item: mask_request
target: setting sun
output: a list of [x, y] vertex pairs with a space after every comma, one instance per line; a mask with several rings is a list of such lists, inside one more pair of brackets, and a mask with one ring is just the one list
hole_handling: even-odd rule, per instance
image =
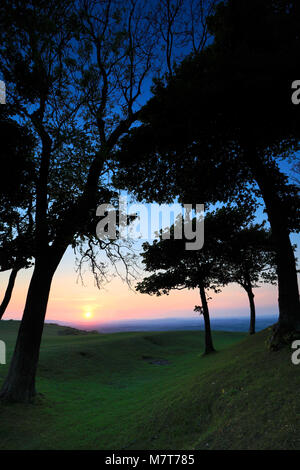
[[85, 318], [91, 318], [92, 317], [92, 313], [90, 312], [86, 312], [84, 315]]

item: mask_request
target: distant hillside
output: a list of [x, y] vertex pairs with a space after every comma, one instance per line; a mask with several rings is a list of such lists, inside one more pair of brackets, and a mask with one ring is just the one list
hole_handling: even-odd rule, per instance
[[[278, 352], [269, 352], [265, 343], [269, 333], [266, 329], [251, 338], [241, 333], [215, 332], [214, 337], [217, 353], [203, 358], [203, 332], [190, 331], [123, 333], [110, 335], [88, 334], [63, 335], [59, 334], [65, 327], [45, 325], [37, 383], [39, 395], [34, 405], [0, 406], [0, 449], [235, 449], [300, 449], [300, 367], [291, 364], [291, 350], [287, 348]], [[0, 338], [8, 342], [10, 357], [18, 326], [16, 322], [0, 322]], [[7, 371], [7, 366], [0, 366], [1, 381]]]
[[[133, 331], [161, 331], [184, 330], [203, 330], [204, 328], [203, 317], [196, 317], [190, 318], [170, 318], [148, 319], [133, 319], [114, 321], [98, 324], [92, 324], [87, 322], [83, 323], [78, 323], [74, 322], [69, 324], [76, 328], [89, 330], [90, 329], [95, 329], [101, 333], [105, 333]], [[211, 324], [214, 331], [225, 331], [248, 332], [249, 328], [249, 316], [236, 316], [234, 317], [211, 317]], [[278, 315], [257, 315], [256, 330], [260, 331], [275, 323], [277, 321]], [[64, 324], [64, 322], [60, 322], [59, 323]]]

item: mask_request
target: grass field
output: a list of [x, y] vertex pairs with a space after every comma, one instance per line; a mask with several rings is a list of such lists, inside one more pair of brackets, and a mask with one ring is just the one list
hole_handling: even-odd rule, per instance
[[[242, 333], [214, 332], [214, 341], [218, 352], [210, 356], [202, 357], [203, 333], [191, 331], [102, 334], [65, 334], [77, 332], [57, 325], [45, 325], [38, 375], [37, 388], [40, 393], [34, 405], [0, 405], [0, 449], [206, 449], [300, 449], [300, 368], [291, 364], [291, 350], [269, 353], [265, 344], [268, 332], [264, 330], [251, 338]], [[9, 363], [19, 322], [0, 321], [0, 339], [7, 341]], [[7, 366], [0, 365], [0, 378], [1, 382], [7, 371]]]

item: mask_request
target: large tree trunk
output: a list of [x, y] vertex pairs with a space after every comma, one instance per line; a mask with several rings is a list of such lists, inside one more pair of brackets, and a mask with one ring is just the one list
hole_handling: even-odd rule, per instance
[[46, 257], [41, 261], [36, 261], [28, 292], [23, 316], [19, 330], [14, 353], [10, 365], [9, 371], [0, 393], [0, 400], [8, 402], [31, 402], [36, 394], [35, 385], [35, 380], [44, 322], [50, 289], [53, 276], [57, 265], [54, 267]]
[[254, 149], [245, 153], [247, 161], [258, 184], [264, 200], [267, 214], [271, 228], [273, 242], [276, 253], [276, 257], [278, 281], [278, 289], [279, 319], [274, 328], [274, 333], [270, 343], [271, 349], [275, 350], [286, 344], [289, 344], [294, 338], [299, 336], [300, 332], [300, 308], [299, 293], [295, 258], [289, 235], [288, 221], [284, 209], [281, 208], [281, 202], [277, 187], [277, 183], [274, 170], [269, 170], [268, 166], [261, 159]]
[[215, 351], [214, 347], [213, 346], [213, 342], [211, 332], [210, 322], [209, 311], [206, 296], [205, 289], [202, 284], [201, 286], [200, 284], [199, 288], [202, 305], [204, 321], [205, 329], [205, 354], [208, 354]]
[[10, 301], [15, 282], [17, 274], [19, 270], [18, 268], [14, 268], [11, 272], [9, 278], [8, 284], [6, 290], [3, 300], [0, 306], [0, 320], [1, 320], [3, 316]]
[[280, 206], [275, 209], [271, 201], [265, 201], [271, 227], [273, 240], [276, 253], [276, 258], [278, 282], [278, 290], [279, 318], [277, 323], [274, 328], [274, 334], [271, 340], [271, 348], [276, 350], [282, 346], [290, 343], [293, 339], [297, 337], [300, 332], [300, 311], [299, 294], [297, 278], [296, 264], [294, 254], [289, 235], [288, 229], [284, 223], [284, 217], [280, 212]]
[[279, 320], [274, 329], [274, 334], [271, 345], [273, 349], [278, 349], [281, 345], [289, 343], [300, 334], [300, 307], [295, 258], [288, 231], [285, 230], [284, 227], [278, 228], [278, 221], [274, 222], [270, 222], [276, 249], [277, 266], [278, 284]]

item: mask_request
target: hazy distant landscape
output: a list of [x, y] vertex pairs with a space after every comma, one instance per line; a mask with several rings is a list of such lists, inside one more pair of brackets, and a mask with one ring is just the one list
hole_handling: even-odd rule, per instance
[[[61, 325], [66, 325], [88, 330], [96, 330], [101, 333], [148, 331], [161, 331], [184, 330], [204, 330], [204, 321], [200, 318], [164, 318], [160, 319], [134, 319], [103, 323], [101, 325], [97, 324], [72, 322], [48, 321], [46, 323], [57, 323]], [[219, 331], [246, 332], [249, 330], [249, 318], [241, 316], [239, 317], [212, 318], [211, 320], [212, 330]], [[277, 322], [275, 313], [274, 315], [266, 315], [258, 316], [256, 321], [257, 331], [260, 331]]]

